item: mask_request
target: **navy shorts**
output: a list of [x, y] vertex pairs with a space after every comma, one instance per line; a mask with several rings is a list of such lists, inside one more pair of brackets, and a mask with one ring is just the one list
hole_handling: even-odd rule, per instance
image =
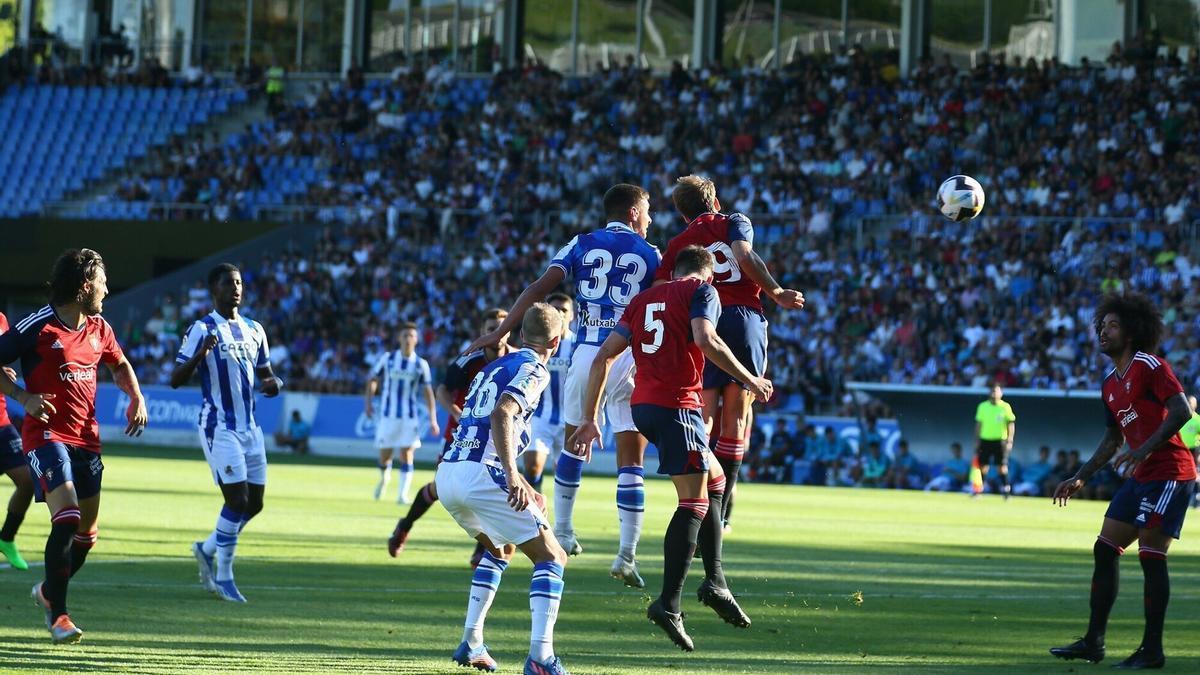
[[1196, 481], [1161, 480], [1141, 482], [1129, 477], [1113, 496], [1105, 517], [1130, 524], [1140, 529], [1153, 529], [1161, 527], [1163, 532], [1178, 540], [1196, 487]]
[[73, 482], [77, 499], [82, 500], [95, 496], [100, 493], [103, 470], [103, 465], [99, 454], [87, 451], [77, 447], [58, 442], [49, 442], [37, 448], [26, 456], [30, 471], [35, 483], [35, 497], [38, 502], [45, 502], [45, 495], [68, 482]]
[[701, 410], [669, 408], [652, 404], [637, 404], [632, 406], [632, 415], [634, 423], [640, 433], [657, 448], [659, 459], [658, 474], [681, 475], [704, 473], [708, 470], [708, 439]]
[[0, 473], [5, 473], [13, 469], [27, 466], [23, 451], [20, 433], [13, 425], [0, 426]]
[[[743, 366], [755, 376], [763, 376], [766, 368], [768, 323], [763, 314], [749, 307], [737, 305], [722, 308], [722, 312], [716, 327], [717, 334]], [[705, 364], [703, 376], [703, 389], [721, 388], [730, 383], [737, 383], [736, 379], [710, 361]]]

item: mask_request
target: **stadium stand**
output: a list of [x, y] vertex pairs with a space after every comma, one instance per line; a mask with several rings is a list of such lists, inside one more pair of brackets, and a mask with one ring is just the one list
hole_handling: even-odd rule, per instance
[[[426, 326], [424, 351], [439, 364], [469, 336], [467, 315], [484, 306], [507, 304], [561, 243], [596, 220], [594, 196], [617, 174], [652, 187], [660, 246], [682, 225], [668, 205], [669, 183], [674, 175], [703, 170], [716, 177], [726, 208], [753, 213], [761, 248], [784, 282], [807, 291], [809, 311], [772, 317], [771, 365], [782, 389], [777, 404], [796, 411], [836, 408], [846, 379], [978, 385], [989, 379], [1032, 388], [1094, 388], [1102, 375], [1089, 330], [1089, 308], [1100, 291], [1129, 286], [1152, 293], [1169, 309], [1170, 334], [1163, 348], [1189, 388], [1200, 386], [1197, 322], [1200, 279], [1186, 225], [1200, 216], [1197, 187], [1174, 167], [1200, 152], [1200, 124], [1194, 114], [1198, 61], [1130, 61], [1115, 53], [1108, 63], [1072, 69], [1050, 62], [1016, 67], [997, 61], [966, 72], [926, 62], [911, 81], [896, 80], [889, 56], [861, 54], [831, 63], [808, 61], [781, 77], [754, 69], [688, 72], [678, 68], [663, 79], [620, 69], [572, 80], [542, 69], [504, 73], [491, 80], [457, 79], [437, 69], [314, 91], [302, 101], [214, 147], [194, 142], [139, 180], [150, 186], [207, 182], [209, 197], [232, 218], [274, 200], [317, 206], [316, 218], [336, 224], [307, 258], [277, 257], [256, 272], [249, 299], [252, 310], [269, 314], [296, 386], [335, 391], [357, 391], [369, 359], [388, 341], [386, 326], [403, 317]], [[990, 198], [985, 217], [965, 225], [936, 218], [927, 204], [940, 178], [962, 167], [981, 167]], [[694, 150], [691, 163], [664, 151], [682, 143]], [[363, 308], [372, 309], [366, 322], [346, 321]], [[462, 264], [441, 265], [450, 254]]]

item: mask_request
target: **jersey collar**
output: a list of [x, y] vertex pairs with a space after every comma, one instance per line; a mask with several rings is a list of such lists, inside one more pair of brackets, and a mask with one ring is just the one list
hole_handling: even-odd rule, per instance
[[614, 230], [623, 231], [636, 234], [636, 233], [628, 224], [617, 221], [611, 221], [606, 224], [605, 230]]

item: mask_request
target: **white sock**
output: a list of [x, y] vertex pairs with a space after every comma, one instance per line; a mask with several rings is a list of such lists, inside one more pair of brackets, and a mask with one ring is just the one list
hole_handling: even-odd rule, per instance
[[414, 465], [411, 463], [402, 463], [399, 467], [400, 479], [398, 493], [398, 501], [407, 501], [407, 497], [410, 490], [413, 479], [414, 471]]
[[620, 555], [631, 562], [635, 557], [637, 545], [640, 539], [644, 517], [644, 469], [639, 466], [627, 466], [619, 468], [617, 480], [616, 494], [617, 512], [619, 520], [620, 546]]
[[487, 613], [496, 594], [503, 573], [507, 566], [507, 562], [493, 556], [486, 550], [473, 575], [469, 596], [463, 639], [472, 650], [483, 644], [483, 628]]
[[207, 549], [208, 541], [212, 541], [216, 559], [216, 580], [221, 581], [233, 580], [233, 564], [239, 533], [243, 519], [241, 514], [226, 506], [222, 508], [213, 532], [205, 543], [206, 553], [212, 554]]
[[530, 608], [532, 618], [530, 656], [535, 662], [544, 663], [554, 657], [553, 640], [553, 631], [558, 612], [564, 585], [562, 578], [563, 567], [555, 562], [535, 563], [530, 589]]

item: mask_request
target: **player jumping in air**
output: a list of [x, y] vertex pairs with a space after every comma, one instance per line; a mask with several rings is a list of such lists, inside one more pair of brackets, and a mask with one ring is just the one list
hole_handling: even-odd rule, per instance
[[457, 523], [486, 549], [472, 576], [463, 640], [451, 658], [459, 664], [493, 672], [498, 667], [483, 641], [483, 625], [515, 546], [534, 564], [529, 596], [532, 625], [529, 655], [524, 665], [524, 675], [563, 675], [567, 673], [553, 651], [553, 632], [563, 591], [563, 571], [568, 557], [551, 532], [540, 503], [545, 504], [517, 469], [517, 458], [530, 444], [529, 420], [551, 378], [544, 364], [559, 346], [562, 319], [557, 309], [542, 302], [529, 307], [521, 326], [524, 347], [490, 363], [474, 379], [459, 418], [454, 440], [443, 456], [435, 478], [442, 503]]
[[[1116, 667], [1124, 669], [1161, 668], [1165, 662], [1163, 647], [1163, 628], [1170, 590], [1166, 553], [1173, 539], [1178, 539], [1196, 483], [1196, 466], [1191, 452], [1177, 435], [1192, 413], [1183, 391], [1170, 366], [1154, 354], [1164, 330], [1161, 314], [1147, 297], [1137, 294], [1106, 296], [1093, 316], [1100, 351], [1112, 360], [1114, 366], [1102, 383], [1101, 394], [1105, 407], [1107, 430], [1092, 458], [1072, 477], [1058, 484], [1052, 499], [1062, 506], [1099, 470], [1115, 456], [1114, 468], [1119, 472], [1129, 467], [1133, 471], [1111, 500], [1093, 550], [1094, 562], [1090, 601], [1091, 615], [1086, 635], [1070, 645], [1049, 650], [1059, 658], [1098, 662], [1105, 657], [1105, 630], [1118, 590], [1119, 558], [1135, 540], [1144, 577], [1145, 626], [1141, 646]], [[1117, 454], [1126, 442], [1129, 448]]]
[[192, 552], [198, 563], [201, 584], [222, 599], [234, 602], [247, 602], [234, 582], [233, 563], [240, 534], [250, 520], [262, 511], [266, 477], [266, 457], [263, 434], [255, 418], [254, 383], [256, 376], [261, 383], [261, 392], [268, 397], [278, 396], [282, 383], [272, 371], [265, 331], [260, 324], [239, 314], [243, 288], [240, 270], [231, 264], [223, 263], [210, 270], [207, 281], [215, 310], [194, 323], [184, 336], [170, 380], [171, 387], [177, 388], [188, 382], [195, 372], [199, 371], [203, 404], [198, 422], [200, 442], [215, 482], [222, 492], [224, 503], [213, 531], [205, 541], [193, 543]]
[[[472, 351], [460, 357], [449, 366], [436, 390], [437, 401], [448, 411], [449, 417], [445, 426], [443, 454], [450, 446], [472, 380], [486, 365], [508, 352], [507, 339], [502, 339], [494, 346]], [[403, 549], [413, 526], [438, 499], [436, 481], [430, 481], [419, 490], [407, 514], [399, 520], [387, 542], [387, 549], [391, 557], [396, 557]], [[479, 328], [484, 333], [495, 330], [507, 316], [507, 311], [500, 309], [489, 309], [484, 312]], [[477, 563], [483, 549], [478, 547], [472, 558], [472, 564]]]
[[128, 397], [126, 435], [140, 436], [147, 422], [146, 407], [133, 367], [125, 357], [110, 326], [100, 315], [108, 291], [106, 273], [102, 257], [90, 248], [65, 251], [53, 265], [49, 304], [18, 322], [0, 337], [0, 365], [20, 359], [26, 388], [19, 388], [6, 372], [0, 375], [0, 393], [15, 398], [26, 410], [22, 439], [37, 501], [46, 503], [53, 518], [45, 549], [45, 578], [31, 590], [35, 601], [45, 612], [46, 627], [55, 643], [77, 643], [84, 633], [74, 625], [67, 612], [68, 586], [97, 540], [97, 522], [103, 469], [100, 438], [95, 408], [97, 367], [102, 364], [108, 367], [118, 388]]
[[550, 381], [531, 420], [532, 434], [530, 447], [524, 454], [525, 475], [531, 486], [540, 493], [543, 479], [543, 472], [548, 457], [553, 458], [562, 451], [564, 440], [564, 425], [562, 415], [563, 397], [563, 386], [577, 335], [569, 328], [574, 318], [573, 300], [567, 294], [553, 293], [546, 299], [548, 304], [558, 310], [562, 319], [562, 334], [558, 347], [547, 363]]
[[415, 450], [421, 447], [422, 425], [418, 409], [418, 390], [423, 394], [431, 434], [435, 436], [440, 433], [428, 361], [415, 354], [418, 337], [416, 323], [405, 323], [400, 330], [400, 349], [382, 355], [373, 366], [365, 390], [365, 415], [372, 419], [375, 413], [373, 403], [376, 393], [381, 391], [380, 414], [376, 424], [375, 444], [379, 452], [379, 468], [381, 475], [374, 494], [376, 500], [380, 499], [389, 481], [394, 451], [398, 448], [400, 461], [400, 482], [397, 499], [399, 504], [409, 504], [408, 492], [411, 486], [414, 468], [413, 462]]
[[[713, 284], [719, 294], [722, 310], [715, 330], [736, 357], [755, 377], [762, 377], [766, 371], [767, 326], [760, 297], [762, 291], [781, 308], [802, 310], [805, 298], [801, 292], [780, 287], [753, 248], [754, 231], [750, 220], [742, 214], [723, 215], [713, 181], [700, 176], [690, 175], [678, 179], [671, 196], [676, 208], [688, 224], [685, 230], [670, 240], [655, 279], [656, 284], [670, 281], [675, 258], [679, 251], [694, 244], [708, 250], [714, 257]], [[703, 382], [704, 415], [706, 424], [718, 432], [713, 451], [728, 480], [722, 520], [727, 521], [738, 476], [749, 437], [752, 396], [747, 384], [710, 362], [705, 367]]]
[[693, 641], [684, 629], [680, 603], [685, 578], [698, 546], [704, 563], [705, 579], [698, 591], [698, 599], [730, 624], [744, 628], [751, 624], [727, 587], [722, 566], [722, 505], [727, 481], [719, 464], [710, 464], [708, 438], [701, 412], [702, 374], [706, 358], [745, 384], [759, 401], [771, 397], [772, 383], [747, 371], [716, 332], [721, 310], [717, 292], [709, 282], [713, 274], [713, 256], [700, 246], [688, 246], [678, 251], [673, 264], [674, 280], [635, 296], [621, 320], [596, 355], [585, 392], [585, 415], [591, 416], [568, 443], [578, 453], [589, 455], [592, 443], [601, 437], [596, 419], [601, 385], [613, 360], [631, 345], [637, 369], [631, 407], [637, 428], [659, 449], [659, 473], [671, 475], [679, 501], [664, 538], [664, 575], [661, 595], [648, 608], [647, 614], [682, 650], [693, 651]]
[[[34, 488], [24, 454], [19, 430], [13, 425], [8, 415], [6, 398], [0, 394], [0, 472], [7, 474], [14, 484], [14, 490], [9, 500], [4, 524], [0, 529], [0, 554], [4, 555], [14, 569], [23, 570], [28, 569], [28, 564], [21, 556], [15, 544], [15, 538], [33, 498]], [[0, 335], [7, 331], [10, 327], [4, 314], [0, 312]], [[5, 374], [14, 381], [18, 378], [15, 371], [4, 367]]]
[[[569, 436], [587, 419], [583, 414], [583, 390], [595, 355], [635, 295], [650, 287], [660, 263], [659, 251], [645, 240], [651, 222], [648, 193], [642, 187], [618, 183], [604, 194], [605, 228], [575, 237], [555, 255], [545, 273], [521, 293], [501, 329], [477, 339], [471, 348], [493, 344], [518, 325], [527, 309], [559, 286], [569, 274], [574, 279], [580, 312], [577, 339], [565, 382], [564, 405], [565, 435]], [[645, 587], [636, 565], [636, 552], [644, 515], [644, 481], [643, 456], [646, 444], [633, 422], [629, 402], [632, 391], [633, 358], [627, 351], [617, 359], [610, 371], [603, 397], [607, 419], [616, 440], [618, 472], [616, 498], [620, 537], [619, 551], [609, 573], [630, 587]], [[573, 510], [585, 460], [565, 447], [555, 466], [555, 535], [572, 556], [583, 551], [574, 531]]]

